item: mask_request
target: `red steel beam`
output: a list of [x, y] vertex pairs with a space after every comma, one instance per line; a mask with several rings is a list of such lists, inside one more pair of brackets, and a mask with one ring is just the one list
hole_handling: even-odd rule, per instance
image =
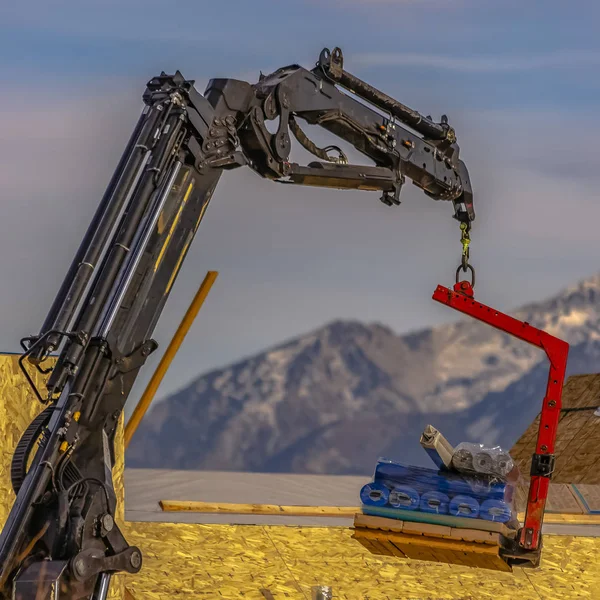
[[520, 534], [519, 542], [522, 547], [528, 550], [536, 550], [539, 546], [541, 530], [550, 481], [553, 469], [555, 444], [561, 408], [561, 399], [569, 349], [568, 343], [532, 326], [526, 322], [520, 321], [483, 304], [474, 299], [471, 284], [465, 280], [456, 284], [452, 290], [440, 285], [433, 294], [433, 299], [541, 349], [545, 351], [550, 363], [550, 369], [546, 391], [542, 407], [535, 453], [533, 457], [529, 492], [524, 524]]

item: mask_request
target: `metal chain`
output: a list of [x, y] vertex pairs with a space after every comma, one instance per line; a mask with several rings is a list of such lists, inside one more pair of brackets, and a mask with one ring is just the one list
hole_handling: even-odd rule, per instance
[[461, 234], [462, 253], [461, 264], [463, 272], [466, 272], [468, 267], [469, 261], [469, 252], [470, 238], [469, 233], [470, 227], [468, 223], [463, 222], [460, 224]]
[[456, 272], [456, 282], [459, 282], [460, 271], [467, 272], [467, 269], [471, 271], [472, 278], [471, 287], [475, 286], [475, 269], [470, 265], [469, 260], [470, 254], [469, 249], [471, 240], [470, 237], [470, 223], [461, 222], [460, 226], [461, 232], [461, 242], [462, 246], [461, 263]]

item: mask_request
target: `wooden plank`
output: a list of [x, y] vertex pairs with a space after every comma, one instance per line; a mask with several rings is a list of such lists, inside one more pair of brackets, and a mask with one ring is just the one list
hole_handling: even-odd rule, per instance
[[431, 562], [441, 562], [432, 550], [426, 546], [418, 544], [408, 544], [404, 545], [397, 541], [396, 540], [395, 545], [400, 548], [403, 553], [405, 553], [408, 558], [415, 560], [419, 560]]
[[444, 538], [450, 538], [451, 534], [452, 528], [448, 526], [437, 525], [425, 523], [405, 522], [402, 529], [402, 533], [435, 537]]
[[406, 558], [406, 555], [398, 549], [394, 547], [393, 549], [383, 544], [376, 538], [369, 539], [362, 537], [356, 537], [357, 540], [367, 549], [372, 553], [379, 556], [389, 556], [401, 558]]
[[316, 506], [257, 504], [220, 503], [208, 502], [162, 500], [158, 503], [164, 512], [188, 512], [218, 514], [244, 514], [310, 517], [351, 518], [362, 509], [355, 507]]
[[[362, 513], [360, 507], [315, 506], [255, 504], [218, 503], [189, 501], [174, 501], [164, 500], [159, 503], [164, 512], [191, 512], [215, 514], [246, 514], [280, 516], [343, 518], [354, 518], [360, 513], [361, 518], [382, 519], [386, 521], [394, 521], [396, 525], [390, 523], [388, 527], [392, 530], [402, 530], [406, 517], [394, 519], [387, 516], [369, 515]], [[426, 518], [434, 523], [422, 523], [445, 527], [453, 527], [459, 529], [470, 529], [500, 533], [506, 537], [514, 537], [514, 533], [503, 524], [479, 519], [462, 519], [445, 515], [426, 514]], [[600, 524], [600, 515], [572, 514], [550, 514], [546, 513], [544, 522], [550, 524]], [[519, 513], [518, 520], [522, 523], [524, 519], [524, 513]], [[409, 511], [403, 511], [403, 515]]]
[[[190, 512], [216, 514], [246, 514], [280, 516], [343, 518], [354, 518], [358, 513], [364, 517], [379, 518], [394, 521], [398, 523], [408, 522], [405, 515], [410, 511], [403, 511], [402, 518], [395, 519], [388, 516], [370, 515], [365, 515], [360, 507], [342, 506], [318, 506], [251, 504], [221, 503], [190, 501], [177, 501], [163, 500], [158, 503], [164, 512]], [[420, 514], [419, 516], [433, 522], [428, 524], [501, 533], [507, 538], [515, 535], [504, 524], [478, 519], [463, 519], [446, 515]], [[600, 524], [600, 515], [572, 514], [563, 513], [559, 514], [547, 513], [543, 521], [550, 524], [571, 523], [569, 524]], [[518, 520], [522, 523], [524, 519], [524, 512], [518, 514]], [[390, 524], [390, 529], [398, 529], [399, 525], [395, 527]], [[395, 514], [400, 511], [388, 511]]]
[[498, 546], [500, 545], [500, 534], [498, 533], [469, 529], [452, 528], [450, 538], [467, 542], [488, 544]]
[[413, 535], [395, 532], [384, 532], [380, 531], [355, 529], [354, 535], [368, 539], [375, 540], [383, 538], [392, 542], [395, 544], [421, 546], [426, 546], [434, 549], [462, 551], [474, 551], [492, 554], [497, 553], [498, 549], [485, 544], [476, 544], [465, 542], [460, 540], [446, 539]]
[[360, 527], [401, 532], [403, 528], [404, 522], [400, 520], [390, 519], [357, 513], [354, 518], [354, 527]]
[[382, 536], [377, 539], [377, 543], [383, 547], [388, 551], [390, 556], [394, 556], [400, 558], [407, 558], [406, 553], [400, 548]]
[[477, 519], [458, 517], [450, 515], [443, 515], [431, 513], [424, 513], [417, 511], [409, 511], [398, 509], [390, 509], [375, 507], [366, 507], [362, 510], [370, 515], [390, 519], [394, 519], [401, 520], [405, 522], [418, 522], [467, 529], [475, 529], [500, 533], [506, 537], [513, 538], [516, 536], [516, 531], [508, 528], [505, 524], [481, 519]]
[[405, 556], [413, 560], [451, 564], [509, 572], [513, 570], [499, 555], [499, 547], [481, 543], [469, 543], [462, 541], [437, 538], [420, 535], [418, 536], [395, 532], [386, 532], [382, 530], [362, 529], [355, 529], [353, 537], [359, 541], [367, 548], [373, 548], [376, 554], [392, 554], [391, 544]]
[[454, 528], [423, 523], [407, 522], [400, 521], [367, 515], [357, 514], [354, 520], [354, 526], [358, 528], [362, 527], [375, 530], [397, 532], [410, 535], [418, 535], [478, 543], [484, 543], [492, 545], [500, 545], [500, 534], [492, 532], [472, 529]]
[[352, 538], [359, 542], [366, 549], [370, 552], [374, 554], [378, 554], [380, 553], [375, 543], [375, 540], [371, 540], [359, 535], [359, 536], [352, 534]]

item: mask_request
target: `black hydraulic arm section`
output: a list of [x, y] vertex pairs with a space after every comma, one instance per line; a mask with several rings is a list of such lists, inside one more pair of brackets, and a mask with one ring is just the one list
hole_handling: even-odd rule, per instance
[[[45, 408], [25, 432], [15, 451], [11, 471], [16, 499], [0, 537], [0, 599], [41, 600], [106, 599], [112, 573], [123, 571], [135, 574], [142, 566], [142, 552], [127, 543], [115, 519], [116, 500], [112, 477], [115, 432], [126, 401], [141, 367], [157, 346], [152, 333], [223, 171], [246, 165], [262, 176], [281, 183], [379, 191], [384, 204], [398, 205], [400, 190], [407, 177], [431, 198], [453, 202], [455, 219], [468, 224], [474, 219], [472, 189], [454, 134], [445, 117], [437, 124], [344, 71], [341, 50], [324, 50], [312, 71], [293, 64], [262, 78], [255, 84], [229, 79], [212, 79], [203, 96], [179, 73], [158, 75], [147, 84], [141, 116], [39, 334], [22, 340], [24, 352], [19, 362], [26, 376], [33, 367], [49, 375], [45, 390], [33, 389]], [[318, 125], [351, 144], [374, 162], [374, 166], [352, 165], [338, 146], [319, 148], [304, 132], [297, 120]], [[304, 166], [290, 162], [291, 136], [320, 160]], [[266, 121], [280, 120], [276, 133], [270, 133]], [[59, 355], [52, 367], [44, 368], [53, 352]]]

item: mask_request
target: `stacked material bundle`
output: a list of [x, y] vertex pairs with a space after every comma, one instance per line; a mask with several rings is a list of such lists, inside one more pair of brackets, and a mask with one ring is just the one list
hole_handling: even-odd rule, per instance
[[429, 425], [420, 441], [438, 468], [432, 469], [406, 465], [386, 459], [378, 459], [373, 480], [362, 488], [360, 495], [364, 513], [406, 520], [428, 520], [426, 515], [438, 515], [498, 522], [516, 528], [518, 524], [516, 516], [515, 491], [520, 476], [510, 456], [500, 448], [487, 448], [477, 444], [463, 443], [453, 449], [438, 431]]
[[486, 448], [480, 444], [466, 443], [461, 443], [456, 448], [452, 456], [452, 466], [456, 471], [469, 474], [474, 474], [489, 475], [497, 478], [501, 480], [507, 480], [515, 467], [514, 462], [509, 454], [502, 451], [499, 447], [493, 448]]

